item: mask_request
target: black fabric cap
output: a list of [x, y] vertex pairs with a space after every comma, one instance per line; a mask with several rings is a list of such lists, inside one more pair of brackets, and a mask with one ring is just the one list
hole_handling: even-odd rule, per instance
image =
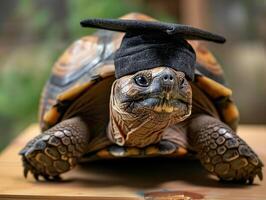
[[225, 38], [219, 35], [200, 29], [190, 26], [181, 24], [169, 23], [154, 21], [133, 20], [115, 19], [107, 19], [96, 18], [92, 19], [87, 19], [80, 22], [81, 26], [85, 27], [89, 27], [109, 30], [123, 32], [140, 32], [140, 33], [145, 31], [157, 33], [167, 33], [165, 34], [192, 40], [205, 40], [214, 42], [219, 43], [223, 43], [226, 41]]
[[184, 72], [189, 79], [193, 80], [194, 76], [195, 63], [196, 57], [193, 49], [185, 39], [195, 40], [205, 40], [220, 43], [224, 43], [226, 38], [200, 29], [185, 25], [152, 21], [131, 20], [113, 19], [88, 19], [81, 22], [82, 27], [90, 27], [122, 32], [126, 32], [120, 47], [115, 54], [114, 62], [116, 78], [119, 78], [126, 75], [132, 74], [138, 71], [161, 66], [169, 67]]
[[164, 34], [144, 33], [146, 34], [130, 33], [126, 33], [123, 39], [120, 47], [115, 54], [114, 62], [115, 66], [115, 74], [117, 79], [125, 75], [132, 74], [141, 70], [149, 69], [161, 66], [170, 67], [178, 71], [184, 72], [189, 79], [193, 80], [194, 76], [194, 71], [195, 61], [196, 57], [193, 49], [185, 40], [181, 38], [169, 37], [168, 35]]

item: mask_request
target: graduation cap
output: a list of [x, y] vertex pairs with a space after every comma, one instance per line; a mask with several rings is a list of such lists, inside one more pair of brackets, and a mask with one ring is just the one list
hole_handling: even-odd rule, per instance
[[83, 27], [89, 27], [109, 30], [121, 32], [125, 32], [126, 33], [123, 38], [119, 49], [115, 53], [114, 59], [115, 69], [115, 74], [117, 78], [143, 70], [161, 66], [173, 68], [173, 69], [184, 72], [188, 79], [193, 80], [196, 58], [195, 52], [191, 46], [185, 39], [194, 40], [204, 40], [219, 43], [225, 43], [225, 38], [221, 36], [196, 28], [190, 26], [178, 24], [152, 21], [133, 20], [111, 19], [88, 19], [80, 22]]

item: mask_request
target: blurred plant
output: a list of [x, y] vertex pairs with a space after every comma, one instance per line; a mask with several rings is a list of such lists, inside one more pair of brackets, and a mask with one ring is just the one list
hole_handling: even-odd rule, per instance
[[83, 19], [96, 17], [109, 18], [116, 18], [126, 14], [129, 12], [136, 11], [140, 12], [144, 11], [144, 8], [140, 1], [118, 0], [114, 1], [98, 0], [92, 0], [86, 1], [83, 0], [79, 1], [68, 1], [69, 15], [69, 20], [67, 20], [68, 29], [69, 29], [71, 37], [78, 38], [82, 36], [86, 35], [94, 31], [93, 29], [86, 29], [80, 28], [80, 26], [79, 21], [83, 20]]
[[[52, 58], [51, 51], [46, 47], [36, 49], [36, 47], [26, 47], [15, 51], [12, 55], [8, 57], [8, 60], [2, 67], [0, 75], [0, 123], [3, 122], [0, 126], [1, 136], [2, 140], [9, 140], [19, 131], [31, 122], [37, 120], [37, 114], [39, 97], [46, 78], [47, 78], [50, 67], [52, 65], [51, 56]], [[0, 144], [0, 149], [4, 146], [2, 141]]]

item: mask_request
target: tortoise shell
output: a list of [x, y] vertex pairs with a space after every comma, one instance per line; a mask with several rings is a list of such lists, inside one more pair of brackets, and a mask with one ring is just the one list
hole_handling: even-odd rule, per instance
[[[43, 132], [63, 120], [78, 114], [78, 109], [74, 109], [70, 106], [79, 98], [85, 94], [91, 96], [91, 105], [90, 112], [93, 117], [101, 116], [103, 130], [106, 127], [110, 116], [106, 113], [109, 109], [109, 99], [112, 82], [115, 80], [114, 73], [113, 54], [119, 47], [124, 33], [113, 32], [111, 31], [101, 30], [92, 35], [84, 37], [75, 42], [67, 49], [55, 64], [52, 69], [52, 74], [45, 87], [41, 98], [40, 107], [40, 125]], [[189, 41], [196, 53], [197, 59], [194, 84], [204, 92], [213, 103], [219, 115], [220, 119], [228, 125], [234, 130], [236, 130], [239, 116], [237, 108], [232, 100], [232, 91], [225, 84], [223, 71], [213, 55], [204, 46], [197, 42]], [[142, 155], [153, 155], [164, 154], [158, 146], [151, 146], [143, 149], [128, 147], [113, 151], [112, 148], [104, 148], [94, 153], [99, 157], [106, 158], [120, 156], [126, 157]], [[132, 13], [121, 18], [124, 19], [155, 20], [145, 15]], [[187, 152], [186, 148], [180, 148], [175, 152], [171, 152], [171, 156], [184, 156]]]

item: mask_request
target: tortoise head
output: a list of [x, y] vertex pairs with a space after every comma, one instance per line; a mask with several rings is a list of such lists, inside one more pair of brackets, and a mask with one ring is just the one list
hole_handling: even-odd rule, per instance
[[[130, 146], [145, 146], [151, 143], [159, 142], [162, 131], [169, 125], [183, 121], [190, 116], [192, 107], [192, 90], [190, 85], [183, 72], [167, 67], [159, 67], [140, 71], [134, 74], [124, 76], [116, 80], [113, 84], [110, 109], [111, 113], [111, 119], [115, 118], [116, 125], [112, 124], [113, 132], [117, 132], [115, 126], [118, 126], [118, 130], [124, 130], [120, 134], [117, 133], [115, 137], [119, 138], [119, 135], [122, 137], [115, 142], [119, 144], [119, 140], [122, 140], [120, 145], [126, 144]], [[150, 135], [145, 142], [145, 134]], [[142, 141], [143, 144], [138, 144], [137, 140]], [[149, 134], [152, 130], [153, 134]]]
[[188, 117], [191, 113], [192, 95], [191, 87], [185, 77], [185, 73], [166, 67], [159, 67], [157, 68], [140, 71], [132, 75], [125, 76], [117, 80], [114, 86], [114, 97], [118, 107], [126, 113], [141, 116], [145, 113], [146, 115], [153, 116], [154, 119], [159, 118], [163, 116], [164, 120], [170, 120], [175, 123], [182, 121]]

